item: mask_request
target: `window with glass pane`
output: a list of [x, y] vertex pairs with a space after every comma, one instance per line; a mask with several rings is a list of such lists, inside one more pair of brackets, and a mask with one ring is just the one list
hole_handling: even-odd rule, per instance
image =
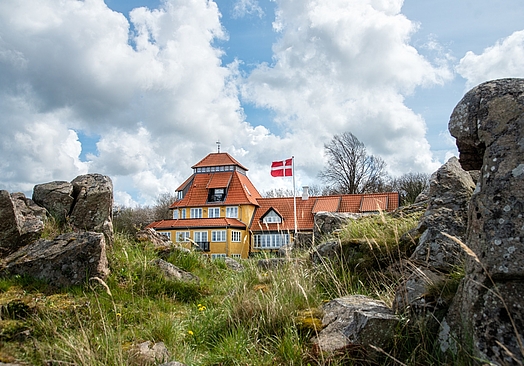
[[189, 241], [190, 236], [190, 232], [188, 231], [185, 231], [181, 232], [177, 232], [176, 237], [176, 241], [179, 242], [185, 242]]
[[241, 232], [239, 231], [233, 231], [231, 232], [232, 236], [232, 241], [235, 242], [240, 242], [241, 240]]
[[218, 208], [208, 208], [208, 218], [216, 218], [220, 217], [220, 208], [216, 207]]
[[282, 221], [280, 216], [274, 211], [270, 211], [263, 219], [263, 222], [266, 223], [281, 223]]
[[212, 241], [215, 242], [225, 242], [226, 240], [226, 231], [224, 230], [219, 230], [215, 231], [212, 231]]
[[202, 218], [202, 208], [191, 208], [190, 211], [190, 218]]
[[194, 241], [198, 243], [201, 242], [207, 242], [208, 240], [208, 232], [206, 231], [196, 231], [198, 232], [194, 232]]
[[237, 206], [233, 206], [231, 207], [227, 207], [226, 210], [226, 217], [231, 218], [238, 218], [238, 208]]

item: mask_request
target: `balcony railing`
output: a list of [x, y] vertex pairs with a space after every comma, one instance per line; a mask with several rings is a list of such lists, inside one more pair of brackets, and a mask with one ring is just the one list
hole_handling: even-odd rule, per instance
[[208, 241], [204, 242], [196, 242], [197, 247], [194, 249], [197, 251], [209, 252], [210, 250], [210, 242]]

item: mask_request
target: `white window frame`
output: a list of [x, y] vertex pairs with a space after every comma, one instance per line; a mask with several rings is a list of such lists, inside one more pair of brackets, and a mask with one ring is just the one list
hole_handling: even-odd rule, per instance
[[181, 219], [185, 219], [186, 217], [186, 209], [184, 208], [185, 209], [181, 209], [180, 212], [180, 217]]
[[212, 208], [208, 208], [208, 218], [219, 218], [220, 216], [220, 208], [218, 207], [214, 207]]
[[176, 242], [188, 242], [190, 238], [190, 231], [178, 231], [180, 232], [176, 232]]
[[216, 254], [211, 254], [211, 259], [213, 260], [218, 259], [222, 259], [227, 257], [228, 256], [224, 253], [214, 253]]
[[231, 232], [231, 241], [234, 242], [241, 242], [242, 233], [243, 232], [234, 230], [232, 231]]
[[193, 240], [198, 243], [199, 242], [208, 242], [208, 231], [195, 231], [193, 234], [194, 239]]
[[263, 219], [263, 223], [280, 223], [282, 222], [282, 218], [273, 210], [272, 210], [266, 214]]
[[190, 211], [190, 218], [202, 218], [202, 208], [191, 208]]
[[214, 230], [213, 232], [212, 230], [211, 236], [212, 242], [225, 242], [227, 241], [226, 230]]
[[290, 234], [271, 233], [266, 234], [258, 234], [254, 235], [253, 239], [254, 243], [254, 248], [259, 249], [276, 249], [282, 247], [282, 246], [290, 243]]
[[171, 232], [165, 232], [159, 231], [158, 233], [165, 236], [171, 240]]
[[230, 206], [226, 207], [226, 217], [229, 218], [238, 218], [238, 210], [239, 212], [238, 206]]
[[231, 258], [240, 259], [241, 259], [241, 254], [231, 254]]
[[179, 213], [178, 209], [174, 209], [173, 211], [172, 218], [175, 219], [179, 219]]

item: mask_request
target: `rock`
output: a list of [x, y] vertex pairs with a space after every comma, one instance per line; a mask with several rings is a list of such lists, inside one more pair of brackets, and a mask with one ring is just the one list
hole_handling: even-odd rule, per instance
[[244, 266], [240, 263], [234, 259], [229, 257], [225, 257], [224, 260], [227, 267], [235, 271], [240, 271], [244, 270]]
[[277, 253], [279, 257], [289, 257], [293, 251], [294, 247], [293, 243], [289, 243], [284, 245], [279, 248]]
[[[163, 342], [153, 343], [151, 341], [147, 341], [137, 345], [132, 348], [131, 353], [131, 364], [142, 365], [140, 366], [159, 364], [159, 363], [166, 364], [170, 356], [167, 348]], [[171, 362], [167, 363], [171, 365]]]
[[324, 236], [330, 234], [339, 229], [345, 225], [351, 220], [357, 219], [363, 216], [357, 213], [347, 213], [325, 212], [317, 212], [314, 217], [314, 236], [315, 238]]
[[2, 273], [26, 275], [45, 280], [56, 286], [61, 287], [82, 284], [92, 277], [104, 279], [110, 274], [106, 254], [106, 248], [104, 236], [100, 233], [88, 232], [81, 233], [68, 233], [60, 235], [54, 240], [47, 240], [41, 239], [22, 248], [3, 259]]
[[449, 306], [449, 304], [441, 304], [442, 299], [436, 299], [431, 297], [431, 288], [437, 286], [443, 282], [446, 278], [441, 274], [424, 267], [416, 267], [409, 272], [411, 272], [407, 279], [402, 282], [395, 292], [395, 297], [393, 301], [393, 310], [397, 313], [405, 313], [410, 312], [412, 315], [423, 316], [430, 314], [434, 317], [435, 310], [442, 306]]
[[323, 305], [322, 308], [324, 315], [322, 321], [323, 329], [319, 332], [318, 336], [312, 339], [313, 344], [322, 352], [332, 352], [343, 350], [351, 345], [372, 346], [383, 348], [387, 346], [393, 339], [395, 327], [398, 323], [398, 319], [394, 314], [392, 310], [386, 306], [384, 302], [361, 295], [352, 295], [346, 297], [335, 299]]
[[183, 270], [164, 260], [160, 259], [156, 259], [152, 261], [151, 260], [151, 264], [155, 265], [164, 275], [167, 279], [174, 280], [179, 280], [187, 282], [194, 281], [198, 282], [199, 278], [191, 273]]
[[166, 236], [159, 233], [153, 229], [147, 228], [139, 231], [135, 234], [135, 238], [140, 242], [149, 241], [154, 245], [157, 250], [165, 250], [173, 245], [172, 241]]
[[73, 189], [74, 206], [70, 215], [70, 221], [75, 229], [83, 231], [91, 231], [100, 232], [104, 234], [108, 245], [112, 245], [114, 240], [113, 233], [112, 215], [113, 199], [113, 186], [110, 178], [99, 174], [80, 175], [72, 181]]
[[341, 257], [342, 250], [342, 246], [339, 240], [330, 240], [320, 244], [313, 249], [310, 255], [311, 261], [316, 264], [321, 264], [325, 260], [334, 260]]
[[431, 176], [428, 197], [428, 204], [427, 209], [420, 221], [416, 231], [421, 234], [418, 245], [411, 257], [411, 259], [441, 271], [450, 271], [454, 266], [463, 263], [464, 255], [461, 245], [441, 233], [449, 234], [461, 240], [465, 240], [467, 225], [467, 215], [468, 203], [474, 190], [475, 185], [469, 174], [462, 169], [457, 158], [452, 157]]
[[502, 79], [483, 83], [469, 91], [454, 109], [449, 122], [449, 130], [456, 139], [462, 166], [466, 170], [480, 169], [481, 173], [469, 207], [466, 245], [471, 249], [466, 262], [466, 275], [454, 300], [446, 321], [450, 328], [449, 334], [454, 334], [463, 342], [469, 339], [474, 346], [474, 356], [496, 364], [521, 365], [524, 358], [522, 347], [517, 341], [519, 336], [524, 339], [523, 311], [524, 307], [524, 234], [524, 79]]
[[63, 181], [55, 181], [53, 182], [36, 185], [33, 190], [32, 198], [35, 203], [47, 209], [48, 212], [60, 222], [62, 223], [66, 222], [66, 219], [71, 211], [74, 202], [73, 193], [73, 186], [71, 183]]
[[9, 194], [6, 190], [0, 190], [0, 257], [14, 252], [20, 248], [40, 238], [44, 226], [44, 222], [46, 215], [45, 209], [38, 206], [31, 200], [26, 198], [24, 194], [20, 193]]

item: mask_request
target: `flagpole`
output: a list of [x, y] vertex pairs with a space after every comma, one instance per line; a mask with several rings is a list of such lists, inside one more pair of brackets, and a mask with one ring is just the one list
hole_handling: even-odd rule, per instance
[[294, 156], [292, 156], [292, 170], [293, 184], [293, 188], [294, 208], [294, 240], [296, 240], [297, 232], [297, 221], [296, 202], [296, 194], [295, 175], [294, 160]]

